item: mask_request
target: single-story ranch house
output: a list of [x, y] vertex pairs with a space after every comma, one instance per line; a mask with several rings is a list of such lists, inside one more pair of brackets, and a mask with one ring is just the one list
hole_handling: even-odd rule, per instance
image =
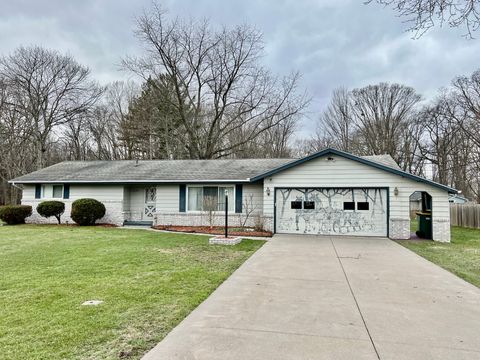
[[[408, 239], [410, 235], [409, 196], [417, 191], [425, 195], [424, 212], [431, 212], [433, 227], [433, 240], [450, 242], [449, 194], [457, 193], [455, 189], [402, 171], [389, 155], [361, 157], [333, 149], [326, 149], [301, 159], [236, 159], [214, 160], [88, 161], [66, 161], [17, 178], [9, 182], [23, 187], [22, 204], [29, 204], [35, 209], [37, 204], [47, 199], [60, 199], [66, 203], [65, 221], [72, 222], [69, 217], [71, 201], [81, 198], [94, 198], [104, 203], [107, 209], [105, 217], [98, 222], [121, 225], [141, 222], [159, 225], [223, 225], [226, 192], [229, 197], [229, 225], [236, 226], [243, 222], [250, 226], [258, 224], [275, 233], [316, 234], [372, 236], [387, 236], [394, 239]], [[41, 217], [35, 211], [27, 222], [42, 222], [51, 221]]]

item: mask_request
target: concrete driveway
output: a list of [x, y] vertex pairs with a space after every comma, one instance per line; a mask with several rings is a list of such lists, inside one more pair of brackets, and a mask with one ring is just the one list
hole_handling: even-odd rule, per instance
[[146, 355], [144, 359], [223, 359], [336, 359], [422, 359], [480, 359], [480, 290], [395, 243], [382, 238], [324, 237], [313, 236], [277, 235], [247, 261], [204, 302], [195, 310], [160, 343]]

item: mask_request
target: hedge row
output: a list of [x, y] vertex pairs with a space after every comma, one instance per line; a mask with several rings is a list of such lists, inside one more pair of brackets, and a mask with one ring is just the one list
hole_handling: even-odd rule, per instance
[[[84, 198], [86, 199], [78, 199], [72, 203], [71, 217], [79, 226], [94, 225], [96, 221], [104, 216], [106, 211], [104, 204], [94, 199]], [[9, 225], [21, 224], [25, 223], [25, 219], [32, 215], [32, 207], [28, 205], [9, 205], [5, 206], [0, 206], [0, 219]], [[65, 203], [58, 201], [47, 201], [40, 203], [37, 207], [37, 212], [44, 218], [55, 217], [60, 225], [61, 221], [61, 216], [65, 210]]]

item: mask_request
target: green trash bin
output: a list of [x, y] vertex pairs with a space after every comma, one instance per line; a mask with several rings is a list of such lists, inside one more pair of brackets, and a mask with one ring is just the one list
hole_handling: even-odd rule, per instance
[[428, 239], [432, 239], [432, 219], [431, 212], [417, 212], [416, 214], [418, 218], [419, 228], [416, 234], [418, 237]]

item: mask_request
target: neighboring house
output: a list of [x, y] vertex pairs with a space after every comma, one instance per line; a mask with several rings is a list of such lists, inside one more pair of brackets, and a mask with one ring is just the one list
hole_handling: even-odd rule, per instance
[[410, 209], [412, 218], [414, 218], [416, 212], [421, 210], [422, 206], [421, 201], [422, 198], [421, 194], [423, 194], [419, 191], [417, 191], [410, 195]]
[[450, 194], [449, 198], [449, 202], [451, 203], [462, 204], [469, 202], [469, 200], [463, 196], [459, 194]]
[[[410, 210], [413, 218], [414, 216], [415, 218], [415, 212], [420, 211], [422, 207], [421, 203], [422, 195], [421, 197], [421, 192], [414, 192], [410, 197]], [[459, 194], [450, 194], [448, 198], [449, 203], [463, 204], [469, 202], [469, 200], [463, 196]]]
[[[216, 225], [222, 225], [224, 217], [224, 193], [229, 192], [229, 224], [236, 227], [250, 213], [246, 221], [249, 226], [259, 223], [267, 230], [278, 233], [348, 235], [369, 236], [387, 236], [394, 239], [408, 239], [410, 235], [409, 196], [416, 191], [426, 192], [431, 196], [433, 229], [433, 240], [450, 241], [449, 195], [457, 193], [454, 189], [402, 171], [389, 155], [361, 157], [333, 149], [327, 149], [301, 159], [257, 159], [189, 160], [113, 161], [83, 161], [63, 162], [15, 179], [9, 182], [24, 186], [22, 204], [30, 204], [35, 208], [38, 203], [47, 199], [60, 199], [66, 203], [65, 220], [71, 222], [68, 216], [72, 200], [88, 197], [104, 202], [107, 210], [105, 217], [100, 222], [118, 224], [142, 222], [166, 225], [207, 225], [212, 218]], [[206, 200], [214, 198], [217, 204], [213, 217], [206, 216]], [[28, 222], [47, 222], [34, 211]]]

